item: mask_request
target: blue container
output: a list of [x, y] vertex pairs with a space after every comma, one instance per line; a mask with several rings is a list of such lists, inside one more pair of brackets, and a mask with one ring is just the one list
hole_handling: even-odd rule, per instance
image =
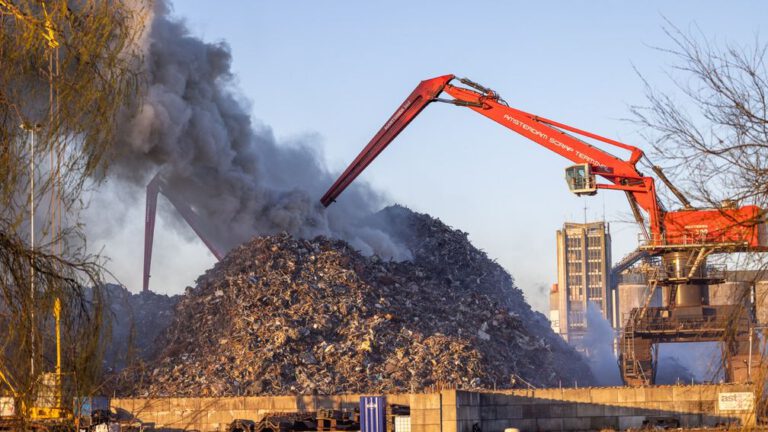
[[361, 432], [385, 432], [385, 422], [386, 408], [385, 397], [381, 396], [362, 396], [360, 399], [360, 422]]

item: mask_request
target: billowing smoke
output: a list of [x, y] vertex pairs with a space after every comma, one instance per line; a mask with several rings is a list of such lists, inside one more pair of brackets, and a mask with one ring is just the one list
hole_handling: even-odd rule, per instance
[[603, 316], [598, 306], [589, 301], [587, 309], [587, 332], [582, 341], [583, 346], [586, 352], [586, 360], [599, 385], [604, 386], [614, 386], [622, 384], [621, 377], [616, 356], [613, 349], [615, 337], [614, 331], [610, 323]]
[[[395, 259], [408, 259], [408, 251], [394, 243], [384, 232], [363, 225], [361, 220], [381, 205], [381, 196], [362, 183], [357, 183], [346, 191], [342, 200], [326, 211], [319, 203], [319, 198], [336, 177], [323, 168], [320, 151], [309, 142], [288, 144], [278, 143], [268, 127], [255, 124], [250, 117], [248, 104], [240, 97], [234, 83], [229, 46], [224, 43], [207, 43], [191, 35], [183, 23], [170, 18], [168, 5], [158, 0], [145, 42], [146, 52], [147, 91], [139, 109], [122, 120], [117, 151], [110, 167], [113, 195], [143, 195], [143, 188], [156, 173], [160, 172], [167, 184], [166, 191], [190, 205], [204, 223], [203, 229], [213, 241], [226, 251], [257, 234], [270, 234], [285, 231], [300, 237], [324, 235], [345, 239], [362, 252]], [[253, 103], [291, 103], [289, 98], [278, 102], [257, 100]]]

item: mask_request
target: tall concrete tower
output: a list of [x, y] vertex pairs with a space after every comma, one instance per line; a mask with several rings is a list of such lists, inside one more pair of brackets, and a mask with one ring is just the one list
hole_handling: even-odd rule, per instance
[[557, 284], [553, 286], [550, 298], [550, 318], [553, 329], [567, 341], [578, 348], [580, 342], [587, 330], [587, 308], [589, 303], [593, 303], [605, 319], [611, 322], [613, 314], [613, 303], [610, 280], [611, 264], [611, 242], [609, 225], [602, 221], [582, 224], [576, 223], [565, 223], [562, 229], [557, 231]]

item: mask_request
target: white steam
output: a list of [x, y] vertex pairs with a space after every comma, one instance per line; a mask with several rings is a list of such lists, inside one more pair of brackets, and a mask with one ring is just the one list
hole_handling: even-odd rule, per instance
[[613, 349], [615, 337], [615, 333], [609, 321], [604, 318], [598, 306], [589, 301], [587, 309], [587, 332], [582, 340], [582, 344], [586, 352], [586, 360], [599, 386], [615, 386], [622, 385], [622, 381], [618, 365], [618, 361]]
[[714, 382], [721, 382], [724, 378], [724, 372], [721, 366], [721, 342], [688, 342], [686, 343], [668, 343], [660, 344], [658, 352], [658, 362], [656, 380], [656, 384], [664, 384]]

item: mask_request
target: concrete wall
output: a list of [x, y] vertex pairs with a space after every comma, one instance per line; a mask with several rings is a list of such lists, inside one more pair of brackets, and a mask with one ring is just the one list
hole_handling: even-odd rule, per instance
[[[642, 307], [649, 290], [648, 285], [644, 284], [627, 284], [623, 283], [617, 285], [618, 297], [619, 295], [618, 303], [619, 313], [618, 318], [619, 324], [619, 328], [623, 328], [632, 309]], [[659, 307], [662, 303], [661, 289], [656, 289], [652, 298], [649, 304], [652, 307]]]
[[735, 305], [740, 304], [749, 305], [751, 294], [751, 283], [744, 281], [728, 281], [721, 284], [714, 284], [709, 286], [708, 295], [709, 293], [709, 305]]
[[[303, 411], [313, 411], [324, 408], [345, 409], [351, 410], [359, 406], [360, 395], [341, 395], [337, 396], [295, 396], [249, 397], [195, 398], [118, 399], [113, 399], [110, 406], [120, 414], [121, 418], [131, 418], [155, 429], [172, 430], [223, 431], [235, 419], [243, 419], [260, 420], [266, 413], [280, 411], [294, 412]], [[387, 395], [387, 403], [407, 405], [411, 407], [411, 423], [413, 432], [440, 432], [441, 418], [441, 394], [409, 394]]]
[[[755, 424], [753, 411], [720, 411], [718, 401], [719, 393], [752, 392], [752, 387], [745, 385], [726, 384], [716, 385], [590, 388], [578, 389], [543, 389], [488, 392], [444, 391], [439, 393], [387, 395], [388, 403], [409, 405], [411, 409], [411, 427], [413, 432], [472, 432], [473, 426], [478, 425], [483, 432], [500, 432], [513, 426], [523, 431], [571, 431], [613, 429], [618, 430], [639, 427], [648, 416], [675, 416], [683, 426], [711, 426], [721, 423]], [[111, 405], [125, 417], [132, 417], [155, 429], [177, 430], [223, 431], [232, 420], [239, 418], [259, 420], [269, 411], [313, 411], [319, 408], [353, 409], [359, 405], [359, 395], [337, 396], [297, 396], [263, 397], [128, 399], [113, 399]]]
[[[511, 427], [526, 431], [572, 431], [608, 429], [621, 430], [640, 427], [646, 418], [656, 416], [677, 417], [684, 427], [711, 426], [721, 423], [735, 423], [743, 425], [755, 425], [754, 411], [719, 411], [718, 394], [725, 392], [751, 392], [753, 388], [746, 385], [699, 385], [695, 386], [657, 386], [641, 388], [618, 387], [574, 389], [544, 389], [481, 393], [459, 392], [457, 396], [457, 411], [463, 422], [455, 432], [471, 432], [471, 424], [479, 422], [483, 432], [499, 432]], [[454, 432], [454, 430], [444, 427], [443, 432]]]

